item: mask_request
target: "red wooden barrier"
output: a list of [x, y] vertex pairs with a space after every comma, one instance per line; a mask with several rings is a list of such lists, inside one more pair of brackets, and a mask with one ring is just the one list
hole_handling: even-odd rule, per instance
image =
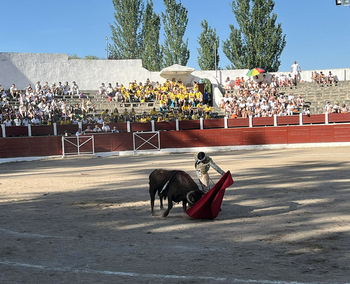
[[40, 125], [38, 126], [33, 126], [31, 127], [32, 135], [35, 136], [41, 136], [54, 135], [54, 129], [52, 125]]
[[299, 125], [299, 115], [293, 115], [291, 116], [278, 116], [277, 119], [277, 124], [280, 125]]
[[147, 132], [152, 131], [152, 127], [151, 122], [144, 123], [140, 123], [134, 122], [135, 123], [130, 123], [132, 133], [133, 132], [142, 132], [140, 131]]
[[249, 119], [247, 118], [236, 118], [234, 119], [228, 119], [228, 125], [229, 129], [231, 127], [248, 127], [249, 125]]
[[45, 137], [34, 137], [12, 138], [6, 138], [0, 139], [0, 158], [20, 157], [41, 156], [62, 155], [61, 136], [47, 136]]
[[329, 123], [337, 122], [350, 121], [350, 113], [332, 113], [334, 114], [329, 114], [329, 118], [328, 119]]
[[6, 137], [13, 137], [28, 136], [28, 127], [24, 126], [6, 126], [5, 129], [6, 133]]
[[69, 124], [71, 125], [57, 125], [57, 134], [60, 135], [64, 134], [65, 132], [66, 131], [71, 134], [75, 134], [78, 130], [78, 125], [73, 125]]
[[274, 124], [274, 117], [253, 117], [253, 126], [273, 126]]
[[303, 124], [324, 124], [325, 122], [325, 115], [323, 114], [317, 114], [315, 115], [308, 116], [304, 115], [303, 118]]
[[155, 125], [155, 129], [156, 131], [167, 130], [176, 130], [176, 123], [175, 121], [171, 121], [169, 122], [156, 122]]
[[179, 129], [183, 130], [200, 129], [200, 120], [186, 120], [182, 121], [179, 121]]
[[203, 120], [203, 128], [206, 129], [223, 128], [224, 128], [224, 119], [210, 119], [208, 120]]
[[[198, 130], [176, 131], [160, 131], [160, 149], [175, 148], [209, 147], [222, 146], [253, 145], [277, 144], [312, 143], [335, 142], [350, 142], [350, 124], [331, 124], [327, 125], [315, 125], [291, 126], [240, 128]], [[62, 155], [61, 136], [46, 136], [42, 137], [4, 138], [0, 139], [0, 158], [18, 157], [39, 156]], [[101, 152], [120, 151], [133, 150], [133, 133], [106, 133], [94, 134], [95, 140], [95, 152]], [[154, 147], [147, 147], [141, 149], [154, 149]], [[157, 138], [152, 138], [153, 145]]]

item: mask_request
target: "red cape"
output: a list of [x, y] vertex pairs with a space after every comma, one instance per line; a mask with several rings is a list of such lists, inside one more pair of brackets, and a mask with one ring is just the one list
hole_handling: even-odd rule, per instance
[[219, 214], [223, 198], [226, 188], [230, 186], [234, 183], [230, 171], [227, 171], [215, 185], [215, 186], [208, 191], [205, 195], [190, 208], [186, 212], [191, 218], [198, 219], [215, 219]]

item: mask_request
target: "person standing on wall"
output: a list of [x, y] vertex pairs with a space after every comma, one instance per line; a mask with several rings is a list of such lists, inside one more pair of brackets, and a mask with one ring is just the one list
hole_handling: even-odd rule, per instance
[[294, 63], [291, 67], [291, 72], [294, 79], [294, 83], [296, 86], [299, 81], [299, 72], [301, 72], [301, 68], [299, 64], [297, 64], [297, 61], [294, 61]]

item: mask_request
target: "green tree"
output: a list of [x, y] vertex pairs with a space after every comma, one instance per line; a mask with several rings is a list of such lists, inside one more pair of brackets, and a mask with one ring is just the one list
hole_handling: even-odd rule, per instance
[[80, 56], [79, 58], [77, 54], [69, 54], [68, 57], [68, 59], [81, 59]]
[[120, 59], [134, 59], [141, 58], [141, 28], [142, 18], [144, 6], [142, 0], [112, 0], [115, 9], [114, 16], [115, 20], [114, 25], [110, 24], [112, 35], [112, 39], [114, 43], [108, 47], [110, 54], [109, 58]]
[[219, 57], [218, 52], [219, 42], [219, 38], [216, 34], [216, 29], [212, 29], [208, 24], [208, 23], [205, 19], [200, 23], [203, 29], [198, 39], [198, 42], [201, 48], [197, 48], [198, 52], [198, 64], [201, 70], [216, 70], [218, 67]]
[[94, 55], [86, 55], [84, 59], [89, 60], [98, 60], [103, 59], [99, 57]]
[[230, 25], [231, 32], [229, 38], [223, 42], [223, 51], [232, 64], [225, 68], [232, 69], [251, 69], [257, 67], [263, 68], [269, 72], [276, 72], [281, 64], [280, 59], [281, 54], [286, 44], [285, 35], [282, 34], [282, 28], [280, 23], [276, 25], [277, 16], [273, 11], [275, 3], [273, 0], [232, 0], [232, 9], [239, 27], [235, 29], [234, 25]]
[[162, 59], [161, 50], [159, 42], [160, 30], [160, 16], [153, 11], [153, 4], [152, 0], [148, 0], [147, 3], [143, 18], [142, 27], [142, 36], [141, 47], [142, 55], [141, 55], [143, 66], [150, 71], [160, 71], [162, 67]]
[[167, 66], [175, 64], [186, 65], [189, 59], [190, 53], [188, 49], [188, 39], [185, 41], [183, 40], [188, 22], [188, 11], [181, 3], [177, 3], [176, 0], [163, 0], [165, 7], [165, 13], [162, 12], [162, 19], [164, 26], [164, 43], [162, 46], [163, 57], [164, 61], [164, 65]]

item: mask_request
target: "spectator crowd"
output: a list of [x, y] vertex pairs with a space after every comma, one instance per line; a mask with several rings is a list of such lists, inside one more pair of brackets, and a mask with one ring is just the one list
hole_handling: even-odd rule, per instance
[[[106, 100], [121, 103], [141, 103], [154, 102], [158, 105], [149, 112], [137, 113], [134, 108], [124, 110], [119, 112], [118, 107], [113, 110], [106, 109], [97, 114], [95, 106], [91, 99], [83, 97], [76, 82], [62, 84], [61, 82], [49, 85], [47, 81], [43, 85], [38, 81], [35, 86], [28, 85], [24, 90], [18, 90], [14, 83], [8, 91], [0, 85], [0, 121], [7, 126], [47, 125], [54, 123], [63, 124], [95, 124], [95, 128], [87, 130], [98, 132], [107, 130], [108, 123], [135, 122], [163, 121], [184, 120], [195, 120], [200, 118], [209, 119], [213, 117], [212, 109], [209, 103], [209, 98], [200, 92], [196, 81], [190, 86], [185, 86], [181, 80], [166, 80], [162, 85], [158, 82], [152, 83], [148, 78], [145, 83], [135, 81], [131, 82], [127, 86], [117, 83], [115, 85], [102, 83], [98, 89], [98, 95]], [[286, 95], [279, 92], [279, 87], [295, 87], [297, 80], [290, 75], [286, 77], [283, 73], [278, 79], [273, 75], [269, 79], [264, 75], [251, 77], [246, 80], [238, 77], [234, 80], [226, 79], [224, 84], [225, 94], [221, 103], [221, 107], [229, 118], [245, 118], [249, 116], [260, 117], [292, 115], [297, 112], [301, 112], [306, 115], [310, 114], [302, 96], [295, 97], [292, 93]], [[327, 76], [314, 72], [313, 80], [318, 83], [325, 83], [334, 84], [334, 77], [331, 73]], [[346, 105], [339, 106], [337, 102], [332, 107], [329, 101], [325, 107], [325, 111], [329, 113], [338, 112], [347, 112]], [[67, 104], [63, 96], [80, 96], [79, 103]], [[103, 123], [107, 124], [104, 128]]]

